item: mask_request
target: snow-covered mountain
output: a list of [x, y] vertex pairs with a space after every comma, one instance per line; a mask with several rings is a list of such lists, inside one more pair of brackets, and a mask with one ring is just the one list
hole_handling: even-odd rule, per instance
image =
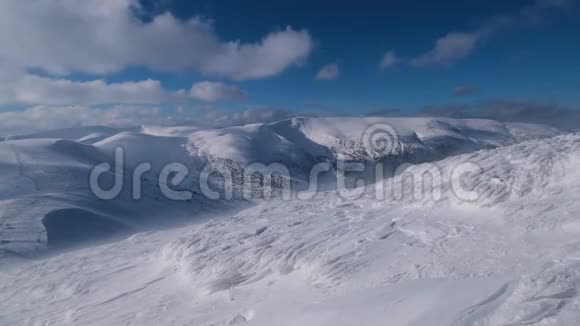
[[[438, 160], [450, 155], [517, 143], [527, 139], [552, 136], [558, 133], [554, 129], [537, 125], [500, 123], [488, 120], [468, 120], [409, 118], [295, 118], [274, 123], [249, 125], [216, 129], [194, 127], [163, 127], [145, 126], [140, 128], [120, 129], [101, 127], [81, 127], [17, 136], [4, 137], [0, 145], [0, 255], [29, 255], [50, 248], [61, 248], [85, 242], [190, 220], [243, 205], [242, 201], [212, 200], [205, 197], [200, 190], [199, 175], [204, 168], [210, 166], [234, 174], [235, 191], [244, 184], [240, 177], [248, 163], [281, 163], [289, 169], [290, 176], [297, 185], [307, 183], [310, 169], [317, 163], [328, 162], [334, 166], [338, 158], [365, 162], [386, 161], [394, 163], [408, 162], [417, 163]], [[104, 162], [113, 166], [116, 148], [123, 148], [124, 188], [115, 200], [103, 200], [96, 197], [89, 187], [90, 174], [94, 167]], [[176, 188], [190, 190], [193, 197], [186, 201], [169, 200], [160, 192], [158, 178], [161, 170], [169, 163], [180, 163], [189, 170], [189, 175]], [[394, 151], [379, 156], [371, 155], [365, 146], [366, 136], [372, 141], [373, 135], [364, 134], [373, 126], [388, 127], [394, 142]], [[141, 199], [133, 200], [132, 178], [134, 169], [143, 162], [151, 163], [151, 171], [144, 174]], [[114, 169], [103, 175], [105, 185], [113, 186]], [[212, 176], [209, 183], [219, 191], [222, 179]]]
[[414, 161], [429, 161], [456, 154], [511, 144], [534, 138], [552, 136], [558, 133], [555, 129], [539, 125], [515, 123], [505, 123], [489, 120], [464, 120], [440, 118], [295, 118], [268, 124], [257, 124], [199, 131], [191, 134], [189, 138], [191, 151], [202, 157], [212, 157], [241, 162], [262, 162], [293, 161], [299, 163], [307, 158], [312, 160], [335, 159], [339, 155], [346, 159], [373, 159], [365, 149], [365, 137], [372, 137], [368, 130], [383, 133], [390, 133], [400, 152], [387, 154], [405, 154]]
[[[580, 161], [580, 134], [571, 134], [455, 156], [430, 164], [420, 164], [406, 170], [404, 174], [364, 188], [364, 196], [348, 200], [330, 191], [306, 200], [271, 200], [183, 228], [140, 233], [124, 240], [64, 253], [39, 260], [0, 265], [0, 285], [1, 321], [9, 325], [240, 325], [575, 325], [580, 317], [580, 243], [579, 239], [580, 181], [577, 165]], [[439, 170], [441, 178], [430, 178], [430, 191], [441, 196], [416, 196], [424, 180], [407, 176], [419, 176]], [[457, 175], [458, 167], [473, 167]], [[384, 196], [377, 198], [377, 188]]]
[[27, 134], [4, 136], [0, 137], [0, 141], [35, 139], [61, 139], [72, 140], [84, 143], [92, 143], [109, 137], [123, 131], [127, 131], [132, 129], [137, 130], [136, 128], [124, 129], [99, 126], [93, 127], [84, 127], [68, 128], [38, 132]]
[[[392, 175], [395, 168], [405, 162], [414, 164], [439, 160], [448, 156], [517, 143], [528, 139], [548, 137], [558, 134], [557, 130], [545, 126], [515, 123], [504, 123], [488, 120], [466, 120], [430, 118], [296, 118], [268, 124], [256, 124], [217, 129], [202, 130], [191, 134], [188, 138], [188, 149], [192, 156], [218, 170], [226, 173], [234, 171], [233, 175], [243, 175], [243, 170], [248, 164], [257, 163], [267, 164], [280, 163], [287, 167], [293, 180], [293, 185], [300, 189], [302, 185], [307, 185], [312, 167], [321, 162], [330, 163], [331, 171], [320, 176], [322, 188], [332, 188], [336, 183], [336, 165], [338, 160], [349, 162], [358, 162], [373, 165], [377, 162], [385, 163], [384, 177]], [[377, 180], [372, 168], [366, 168], [366, 175], [359, 174], [371, 183]]]

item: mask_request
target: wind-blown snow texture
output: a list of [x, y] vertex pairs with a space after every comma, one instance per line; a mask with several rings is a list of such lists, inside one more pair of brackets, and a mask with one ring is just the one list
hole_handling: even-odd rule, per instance
[[[382, 181], [386, 196], [381, 201], [375, 198], [376, 185], [369, 185], [363, 198], [347, 200], [330, 191], [302, 201], [267, 201], [183, 228], [138, 233], [126, 239], [34, 260], [0, 259], [0, 325], [367, 325], [575, 325], [580, 318], [580, 223], [577, 212], [580, 208], [580, 134], [571, 134], [455, 156], [434, 163], [444, 174], [433, 186], [443, 195], [438, 199], [413, 197], [402, 176]], [[31, 143], [4, 143], [0, 146], [18, 146], [20, 162], [27, 162], [27, 155], [59, 152], [53, 148], [75, 148], [73, 156], [48, 156], [36, 165], [80, 168], [105, 151], [103, 145], [88, 146], [69, 141], [35, 141]], [[450, 191], [454, 168], [464, 163], [472, 163], [482, 168], [465, 176], [461, 182], [480, 196], [470, 201], [461, 200]], [[14, 178], [27, 187], [14, 189], [11, 198], [47, 189], [41, 175], [29, 173], [25, 164]], [[182, 139], [185, 153], [195, 134], [187, 138], [164, 138], [161, 142]], [[418, 175], [434, 166], [422, 164], [409, 169]], [[2, 206], [10, 208], [17, 199], [7, 199]], [[143, 135], [117, 136], [126, 141]], [[157, 137], [146, 142], [156, 145]]]
[[[9, 255], [28, 256], [43, 251], [53, 243], [58, 247], [74, 245], [85, 240], [94, 240], [186, 221], [239, 205], [239, 203], [208, 200], [201, 194], [198, 177], [206, 165], [214, 166], [218, 169], [239, 172], [249, 163], [284, 163], [290, 170], [292, 178], [303, 183], [307, 180], [310, 168], [318, 162], [335, 162], [337, 154], [360, 160], [368, 160], [361, 148], [361, 137], [366, 127], [377, 123], [393, 125], [407, 149], [405, 156], [387, 159], [414, 162], [432, 161], [451, 154], [516, 143], [529, 138], [552, 136], [558, 132], [548, 127], [523, 124], [507, 124], [486, 120], [466, 120], [411, 118], [335, 118], [319, 119], [297, 118], [274, 123], [250, 125], [219, 129], [203, 129], [195, 127], [158, 127], [148, 126], [123, 130], [103, 127], [81, 127], [17, 136], [4, 137], [0, 144], [0, 256]], [[115, 148], [124, 148], [125, 185], [120, 196], [112, 201], [99, 200], [89, 189], [89, 175], [92, 168], [103, 162], [113, 163]], [[170, 201], [162, 195], [158, 185], [158, 174], [167, 163], [183, 163], [190, 171], [190, 177], [180, 184], [181, 188], [193, 191], [194, 198], [187, 202]], [[137, 165], [144, 162], [152, 163], [152, 172], [144, 175], [142, 200], [132, 201], [132, 172]], [[70, 223], [71, 215], [77, 215], [87, 223]], [[104, 184], [111, 184], [114, 175], [112, 171], [106, 175]], [[244, 182], [237, 180], [237, 190]]]

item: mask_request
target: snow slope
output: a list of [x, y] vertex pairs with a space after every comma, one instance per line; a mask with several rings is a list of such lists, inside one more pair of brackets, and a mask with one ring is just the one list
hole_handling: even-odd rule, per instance
[[[190, 160], [187, 152], [181, 145], [184, 139], [156, 137], [130, 132], [121, 132], [93, 144], [86, 144], [72, 140], [44, 138], [40, 139], [9, 140], [0, 143], [0, 258], [6, 255], [29, 256], [53, 247], [58, 248], [125, 234], [152, 227], [156, 228], [191, 220], [204, 214], [208, 214], [218, 207], [222, 210], [231, 204], [207, 200], [198, 193], [189, 201], [177, 202], [165, 198], [159, 190], [157, 176], [164, 164]], [[89, 175], [94, 167], [105, 162], [114, 166], [114, 150], [118, 147], [125, 148], [123, 183], [123, 189], [115, 200], [101, 200], [90, 190]], [[143, 176], [142, 199], [134, 200], [131, 186], [133, 168], [144, 161], [152, 164], [152, 171]], [[112, 170], [101, 177], [101, 185], [105, 189], [111, 189], [115, 171]]]
[[[376, 199], [376, 185], [368, 186], [361, 198], [347, 200], [330, 191], [307, 200], [263, 202], [234, 214], [228, 214], [185, 228], [136, 234], [125, 240], [65, 253], [39, 260], [0, 265], [0, 324], [6, 325], [398, 325], [576, 325], [580, 317], [580, 190], [580, 134], [571, 134], [452, 157], [435, 163], [443, 177], [434, 181], [432, 189], [442, 194], [439, 198], [412, 196], [420, 179], [405, 182], [407, 175], [419, 175], [435, 167], [431, 164], [416, 165], [399, 176], [378, 184], [386, 193], [383, 199]], [[463, 191], [475, 191], [476, 197], [463, 198], [453, 186], [460, 179]], [[456, 176], [454, 171], [465, 164], [479, 168]]]
[[[119, 129], [103, 127], [82, 127], [43, 132], [27, 135], [4, 137], [0, 143], [0, 255], [28, 256], [45, 250], [56, 243], [63, 247], [70, 238], [71, 244], [135, 231], [199, 217], [243, 204], [238, 202], [221, 202], [208, 199], [201, 195], [198, 177], [207, 164], [229, 169], [236, 176], [242, 175], [246, 164], [256, 162], [267, 164], [275, 162], [282, 163], [289, 168], [292, 178], [302, 185], [308, 180], [310, 168], [320, 162], [336, 163], [338, 157], [367, 161], [382, 160], [420, 162], [437, 160], [452, 154], [511, 144], [527, 139], [554, 135], [558, 131], [538, 125], [508, 124], [485, 120], [464, 120], [417, 118], [297, 118], [268, 124], [257, 124], [217, 129], [201, 129], [197, 127], [152, 127]], [[104, 161], [113, 165], [114, 152], [118, 148], [124, 149], [124, 187], [120, 196], [113, 201], [103, 201], [92, 193], [88, 183], [91, 169]], [[383, 157], [370, 157], [361, 147], [361, 139], [367, 129], [375, 124], [393, 126], [398, 142], [406, 151]], [[193, 198], [186, 202], [170, 201], [160, 193], [158, 181], [159, 172], [169, 163], [182, 163], [191, 173], [177, 188], [193, 191]], [[132, 170], [142, 163], [150, 163], [153, 170], [144, 176], [143, 200], [132, 200]], [[111, 184], [114, 176], [112, 171], [104, 176], [104, 184]], [[221, 180], [212, 175], [211, 184], [219, 190]], [[238, 189], [244, 181], [236, 178]], [[77, 224], [73, 216], [81, 216]]]

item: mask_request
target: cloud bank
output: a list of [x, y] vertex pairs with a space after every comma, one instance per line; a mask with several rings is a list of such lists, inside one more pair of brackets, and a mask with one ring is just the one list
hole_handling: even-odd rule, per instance
[[104, 80], [78, 81], [48, 78], [29, 74], [15, 75], [11, 78], [0, 78], [0, 104], [20, 104], [67, 105], [91, 105], [114, 104], [148, 104], [179, 103], [189, 99], [182, 92], [170, 91], [164, 88], [159, 81], [150, 79], [132, 82], [108, 83]]
[[101, 75], [119, 71], [128, 66], [144, 66], [157, 71], [177, 71], [192, 70], [204, 74], [239, 80], [265, 78], [279, 73], [305, 59], [312, 52], [313, 42], [307, 30], [295, 30], [290, 27], [264, 35], [259, 42], [251, 43], [223, 40], [218, 36], [211, 22], [198, 18], [182, 21], [167, 13], [152, 18], [151, 22], [143, 22], [136, 15], [142, 8], [137, 0], [39, 0], [35, 1], [3, 0], [0, 4], [0, 60], [17, 67], [41, 69], [52, 74], [65, 75], [75, 72], [82, 72]]
[[200, 107], [187, 107], [167, 108], [123, 105], [106, 108], [98, 108], [86, 106], [36, 106], [23, 110], [18, 111], [0, 112], [0, 137], [5, 136], [28, 134], [33, 132], [73, 127], [90, 126], [132, 127], [144, 125], [167, 126], [200, 126], [217, 127], [265, 122], [271, 122], [294, 117], [298, 114], [269, 108], [253, 108], [238, 112], [227, 112], [212, 108]]

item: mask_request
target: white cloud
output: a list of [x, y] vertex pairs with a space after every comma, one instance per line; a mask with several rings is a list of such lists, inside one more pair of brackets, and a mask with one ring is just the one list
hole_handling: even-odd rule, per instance
[[428, 52], [410, 61], [412, 65], [420, 67], [434, 65], [448, 65], [469, 55], [475, 47], [480, 38], [480, 34], [476, 33], [450, 33], [445, 36], [437, 40], [434, 48]]
[[155, 70], [167, 71], [195, 70], [205, 74], [221, 76], [238, 80], [264, 78], [281, 72], [290, 66], [300, 63], [309, 55], [313, 47], [313, 41], [306, 30], [297, 31], [289, 27], [266, 35], [258, 43], [245, 43], [220, 39], [210, 22], [197, 18], [181, 21], [167, 13], [154, 17], [151, 22], [143, 23], [133, 13], [141, 9], [137, 0], [39, 0], [35, 1], [1, 0], [0, 5], [0, 58], [8, 64], [26, 68], [39, 68], [54, 74], [66, 75], [76, 71], [100, 74], [115, 72], [131, 65], [143, 65]]
[[475, 30], [468, 32], [451, 32], [435, 41], [435, 45], [432, 49], [410, 61], [412, 65], [417, 67], [432, 66], [442, 66], [449, 65], [466, 57], [471, 54], [476, 47], [486, 38], [498, 33], [498, 31], [507, 26], [515, 24], [523, 24], [537, 21], [542, 19], [546, 15], [546, 11], [553, 10], [565, 10], [570, 8], [575, 5], [576, 0], [537, 0], [530, 5], [522, 7], [519, 11], [511, 15], [501, 15], [495, 16], [486, 21]]
[[401, 61], [398, 57], [394, 51], [387, 51], [383, 56], [383, 57], [379, 65], [380, 69], [386, 69], [391, 67], [397, 64]]
[[0, 104], [31, 104], [54, 105], [88, 105], [111, 104], [156, 104], [177, 102], [186, 100], [187, 96], [178, 92], [174, 92], [164, 89], [159, 81], [150, 79], [132, 82], [108, 83], [102, 80], [84, 81], [73, 81], [65, 79], [54, 79], [28, 74], [18, 74], [14, 73], [8, 78], [0, 78]]
[[194, 98], [205, 102], [213, 102], [231, 100], [242, 100], [248, 95], [238, 87], [219, 82], [211, 82], [207, 81], [195, 83], [188, 91], [184, 89], [175, 91], [164, 88], [160, 81], [151, 79], [113, 83], [109, 83], [101, 79], [86, 81], [75, 81], [67, 79], [45, 77], [31, 74], [16, 70], [5, 70], [0, 64], [0, 105], [26, 104], [35, 105], [61, 106], [72, 105], [83, 105], [90, 106], [112, 104], [129, 104], [148, 105], [171, 104], [185, 104]]
[[336, 64], [329, 64], [324, 66], [319, 70], [319, 71], [315, 77], [316, 80], [332, 80], [336, 79], [339, 75], [340, 71], [339, 66]]
[[213, 82], [205, 81], [203, 82], [199, 82], [193, 85], [190, 92], [191, 96], [197, 99], [207, 102], [213, 102], [227, 100], [237, 100], [245, 98], [246, 96], [245, 92], [238, 88], [237, 87], [218, 82]]

